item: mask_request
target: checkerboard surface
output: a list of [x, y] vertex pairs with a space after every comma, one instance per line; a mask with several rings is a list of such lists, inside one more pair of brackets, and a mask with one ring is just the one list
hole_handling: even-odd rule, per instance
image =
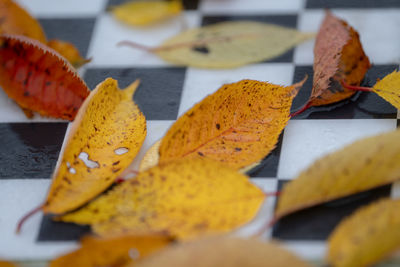
[[[174, 19], [155, 27], [143, 29], [130, 28], [115, 20], [107, 11], [107, 7], [124, 2], [119, 0], [18, 0], [32, 15], [38, 18], [49, 38], [60, 38], [74, 43], [83, 55], [92, 58], [92, 62], [81, 69], [80, 73], [91, 89], [108, 76], [117, 79], [122, 88], [139, 77], [142, 82], [134, 98], [148, 119], [148, 134], [142, 149], [133, 166], [137, 166], [145, 151], [157, 140], [162, 137], [171, 124], [191, 106], [226, 83], [236, 82], [242, 79], [254, 79], [285, 85], [298, 81], [308, 74], [309, 78], [294, 102], [293, 110], [298, 109], [307, 99], [311, 91], [314, 39], [302, 44], [275, 59], [234, 69], [222, 70], [210, 70], [172, 66], [151, 54], [115, 45], [122, 40], [130, 40], [153, 46], [182, 31], [182, 20]], [[79, 237], [89, 232], [89, 228], [52, 221], [49, 217], [37, 214], [27, 221], [20, 236], [14, 234], [17, 220], [44, 199], [50, 183], [50, 178], [69, 126], [68, 122], [36, 116], [32, 120], [27, 119], [19, 108], [0, 89], [0, 257], [12, 259], [49, 259], [74, 248]], [[324, 8], [328, 8], [359, 31], [365, 51], [373, 64], [363, 83], [368, 86], [400, 66], [400, 0], [330, 0], [286, 0], [274, 1], [252, 0], [195, 0], [185, 2], [184, 22], [190, 28], [230, 20], [254, 20], [292, 27], [302, 31], [317, 32], [324, 15]], [[340, 148], [360, 138], [396, 129], [398, 122], [397, 110], [374, 94], [358, 93], [352, 98], [331, 106], [311, 109], [290, 121], [282, 134], [274, 151], [264, 159], [261, 165], [249, 172], [252, 181], [268, 192], [275, 192], [320, 156]], [[323, 256], [327, 237], [338, 222], [359, 207], [384, 196], [396, 195], [398, 186], [386, 186], [299, 212], [284, 218], [266, 234], [264, 238], [276, 238], [284, 242], [288, 248], [305, 257], [318, 258]], [[238, 235], [250, 235], [271, 218], [276, 202], [275, 197], [269, 197], [255, 221], [238, 231]]]

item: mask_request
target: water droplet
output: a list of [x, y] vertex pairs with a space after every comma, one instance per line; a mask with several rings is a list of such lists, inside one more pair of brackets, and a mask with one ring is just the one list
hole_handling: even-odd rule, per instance
[[130, 149], [123, 147], [121, 147], [114, 150], [114, 151], [116, 155], [122, 155], [128, 152], [129, 150]]
[[78, 157], [80, 159], [81, 159], [88, 168], [98, 168], [100, 166], [98, 162], [90, 160], [89, 157], [89, 155], [85, 152], [81, 152]]
[[129, 251], [129, 255], [131, 259], [136, 260], [140, 258], [140, 252], [135, 248], [131, 248]]

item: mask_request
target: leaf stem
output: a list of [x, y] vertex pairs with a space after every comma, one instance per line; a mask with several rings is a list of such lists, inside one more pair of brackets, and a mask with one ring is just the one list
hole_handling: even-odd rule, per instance
[[311, 107], [311, 101], [309, 101], [298, 110], [290, 114], [290, 117], [294, 117], [302, 113], [306, 110]]
[[42, 204], [30, 211], [20, 219], [17, 225], [16, 232], [16, 234], [19, 234], [21, 231], [22, 227], [26, 220], [36, 213], [40, 211], [42, 209], [43, 205], [44, 204]]
[[350, 90], [359, 91], [372, 92], [373, 90], [372, 88], [368, 87], [356, 86], [348, 84], [343, 80], [342, 79], [341, 83], [343, 87]]

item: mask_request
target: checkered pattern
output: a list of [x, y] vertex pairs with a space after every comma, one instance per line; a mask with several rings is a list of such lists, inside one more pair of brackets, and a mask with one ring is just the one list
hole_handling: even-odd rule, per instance
[[[124, 2], [117, 0], [57, 0], [19, 0], [40, 21], [49, 38], [59, 38], [73, 42], [82, 53], [94, 59], [79, 72], [91, 89], [106, 77], [116, 78], [122, 88], [139, 77], [142, 82], [134, 98], [148, 119], [148, 135], [134, 166], [136, 166], [146, 150], [157, 140], [162, 137], [171, 124], [192, 105], [216, 90], [223, 84], [247, 78], [288, 85], [298, 81], [308, 74], [309, 79], [295, 100], [293, 109], [299, 108], [308, 98], [311, 90], [314, 41], [309, 41], [272, 60], [230, 70], [207, 70], [172, 66], [151, 54], [115, 45], [122, 40], [131, 40], [155, 47], [165, 39], [180, 32], [184, 26], [190, 28], [230, 20], [254, 20], [292, 27], [304, 31], [316, 32], [323, 18], [325, 7], [331, 8], [334, 13], [346, 20], [359, 31], [366, 52], [373, 64], [363, 84], [369, 87], [379, 78], [399, 67], [400, 57], [400, 35], [396, 34], [400, 25], [400, 2], [395, 0], [356, 0], [295, 0], [266, 1], [258, 0], [211, 0], [185, 1], [184, 24], [177, 18], [156, 27], [141, 29], [130, 28], [118, 22], [106, 11], [109, 6]], [[25, 213], [43, 200], [50, 183], [50, 177], [63, 142], [68, 123], [61, 121], [37, 116], [31, 120], [26, 119], [20, 109], [0, 90], [0, 256], [12, 259], [48, 259], [75, 247], [77, 238], [88, 232], [90, 228], [55, 222], [39, 214], [32, 217], [26, 224], [21, 235], [17, 236], [14, 232], [17, 220]], [[267, 192], [275, 192], [320, 156], [335, 150], [360, 138], [395, 129], [397, 125], [397, 110], [374, 94], [358, 93], [350, 99], [328, 107], [314, 108], [291, 120], [281, 136], [276, 148], [259, 166], [249, 172], [252, 180]], [[399, 194], [390, 185], [299, 212], [283, 219], [265, 236], [283, 240], [288, 247], [306, 257], [322, 257], [326, 238], [338, 222], [357, 208], [380, 197]], [[237, 232], [241, 235], [253, 234], [260, 226], [271, 218], [275, 204], [275, 197], [269, 197], [255, 221]]]

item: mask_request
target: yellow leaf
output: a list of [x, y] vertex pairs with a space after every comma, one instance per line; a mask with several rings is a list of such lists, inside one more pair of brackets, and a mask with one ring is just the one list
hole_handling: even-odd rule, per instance
[[176, 16], [181, 13], [182, 9], [182, 4], [181, 0], [163, 1], [159, 1], [156, 0], [152, 1], [135, 1], [129, 2], [116, 6], [111, 9], [112, 14], [119, 20], [129, 25], [136, 26], [144, 26], [158, 23], [165, 20], [170, 18]]
[[139, 170], [140, 172], [145, 171], [150, 168], [157, 165], [159, 160], [159, 148], [161, 144], [161, 140], [159, 140], [153, 144], [146, 152], [143, 158], [140, 163], [139, 168]]
[[391, 104], [398, 109], [400, 109], [400, 73], [399, 71], [395, 71], [390, 74], [386, 76], [375, 84], [372, 90]]
[[174, 123], [163, 138], [159, 149], [160, 163], [182, 158], [191, 158], [206, 157], [220, 162], [235, 169], [240, 169], [257, 162], [264, 158], [276, 145], [280, 134], [288, 122], [291, 104], [294, 97], [304, 81], [294, 85], [286, 87], [252, 80], [243, 80], [236, 83], [223, 85], [216, 93], [208, 96], [189, 110]]
[[23, 35], [33, 39], [35, 39], [43, 43], [46, 43], [46, 37], [44, 32], [37, 20], [35, 19], [27, 12], [17, 4], [10, 0], [0, 0], [0, 16], [1, 20], [0, 27], [0, 34], [4, 34]]
[[336, 267], [371, 266], [398, 249], [400, 245], [400, 218], [399, 214], [400, 206], [400, 200], [385, 199], [371, 204], [358, 210], [339, 224], [329, 238], [329, 245], [327, 257], [329, 263]]
[[400, 130], [395, 131], [363, 139], [356, 142], [340, 150], [321, 158], [304, 171], [295, 179], [285, 185], [279, 198], [275, 217], [278, 219], [292, 212], [353, 194], [391, 183], [400, 179], [400, 166], [398, 163], [400, 160]]
[[[284, 27], [271, 24], [247, 21], [237, 21], [235, 22], [225, 22], [199, 28], [189, 30], [167, 40], [159, 47], [153, 48], [147, 50], [156, 54], [166, 61], [179, 65], [184, 65], [202, 68], [233, 68], [248, 64], [271, 59], [282, 54], [296, 45], [314, 36], [313, 34], [301, 33], [294, 29]], [[120, 43], [138, 48], [139, 46], [133, 43], [127, 41]]]
[[78, 208], [102, 192], [113, 183], [118, 176], [131, 162], [138, 152], [145, 138], [146, 132], [146, 122], [144, 116], [133, 101], [132, 96], [138, 85], [137, 81], [124, 90], [120, 90], [116, 80], [109, 78], [97, 86], [91, 93], [82, 106], [70, 130], [64, 152], [60, 154], [58, 166], [53, 175], [53, 181], [46, 201], [42, 209], [46, 213], [60, 214]]
[[172, 240], [168, 236], [162, 235], [129, 235], [124, 235], [102, 238], [90, 236], [83, 238], [79, 249], [57, 258], [50, 263], [49, 267], [68, 267], [72, 266], [77, 267], [116, 266], [124, 266], [129, 263], [134, 263], [138, 260], [143, 258], [168, 245]]
[[87, 63], [91, 61], [90, 59], [86, 59], [82, 57], [76, 47], [72, 44], [68, 42], [60, 40], [55, 39], [48, 41], [47, 45], [51, 48], [55, 50], [59, 53], [66, 59], [76, 68], [78, 68]]
[[256, 239], [244, 239], [228, 237], [216, 237], [171, 246], [142, 260], [135, 265], [128, 265], [127, 267], [137, 266], [140, 267], [157, 267], [161, 266], [170, 267], [185, 267], [189, 266], [194, 267], [264, 267], [312, 267], [290, 252], [280, 247], [279, 243], [273, 242], [266, 243]]
[[135, 179], [129, 180], [115, 187], [105, 195], [96, 199], [78, 211], [60, 217], [61, 221], [83, 224], [91, 224], [95, 233], [102, 235], [115, 234], [132, 231], [151, 232], [166, 231], [174, 237], [181, 239], [189, 239], [204, 235], [211, 235], [230, 231], [250, 221], [258, 211], [265, 197], [263, 192], [249, 181], [247, 177], [221, 165], [217, 162], [200, 158], [198, 159], [186, 159], [157, 166], [139, 174]]

